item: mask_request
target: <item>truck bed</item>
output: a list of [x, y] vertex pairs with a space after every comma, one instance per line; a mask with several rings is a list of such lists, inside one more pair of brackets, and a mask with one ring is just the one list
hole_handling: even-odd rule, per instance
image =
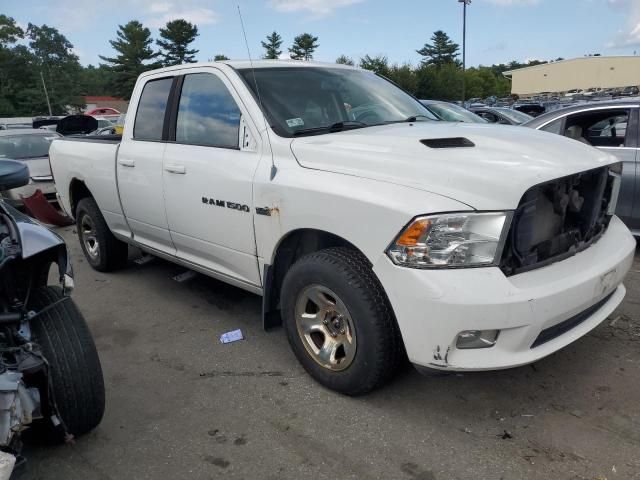
[[50, 161], [58, 195], [65, 211], [74, 218], [77, 201], [77, 190], [80, 184], [84, 184], [93, 196], [108, 222], [118, 231], [123, 223], [123, 212], [119, 200], [116, 169], [116, 159], [121, 139], [120, 135], [92, 135], [87, 136], [72, 136], [54, 140], [50, 148]]

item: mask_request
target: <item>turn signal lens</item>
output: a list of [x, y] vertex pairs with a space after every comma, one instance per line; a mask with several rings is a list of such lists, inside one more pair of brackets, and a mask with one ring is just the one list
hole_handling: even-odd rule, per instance
[[426, 218], [417, 220], [410, 225], [401, 235], [396, 242], [397, 245], [408, 246], [414, 246], [419, 243], [421, 238], [425, 236], [428, 230], [431, 225], [431, 220]]
[[495, 264], [501, 252], [511, 214], [506, 212], [490, 213], [456, 213], [419, 217], [403, 230], [386, 252], [392, 261], [398, 265], [416, 268], [483, 266]]

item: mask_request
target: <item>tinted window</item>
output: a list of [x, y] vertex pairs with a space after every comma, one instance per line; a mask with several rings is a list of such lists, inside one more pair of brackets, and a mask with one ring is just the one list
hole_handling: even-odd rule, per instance
[[241, 114], [233, 98], [221, 80], [213, 74], [203, 73], [187, 75], [184, 79], [179, 105], [176, 128], [176, 141], [182, 143], [233, 148], [237, 148], [239, 144], [239, 127]]
[[149, 81], [144, 87], [137, 110], [134, 127], [134, 138], [145, 140], [161, 140], [164, 121], [164, 117], [173, 78], [165, 78], [163, 79]]

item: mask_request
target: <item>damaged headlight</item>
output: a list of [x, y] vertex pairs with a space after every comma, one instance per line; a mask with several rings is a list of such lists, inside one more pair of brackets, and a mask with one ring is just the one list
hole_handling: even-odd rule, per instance
[[498, 263], [506, 237], [512, 214], [508, 212], [492, 212], [488, 213], [452, 213], [417, 217], [404, 229], [387, 250], [387, 254], [395, 264], [415, 268], [437, 268], [493, 265]]

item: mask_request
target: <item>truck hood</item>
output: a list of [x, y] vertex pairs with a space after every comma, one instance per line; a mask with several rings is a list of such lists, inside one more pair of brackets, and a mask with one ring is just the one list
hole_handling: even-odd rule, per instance
[[[451, 198], [478, 210], [515, 209], [525, 191], [534, 185], [568, 175], [616, 162], [612, 156], [582, 143], [557, 135], [521, 127], [499, 126], [464, 123], [415, 122], [371, 127], [330, 134], [296, 138], [291, 143], [291, 150], [302, 167], [379, 180], [424, 190]], [[431, 148], [421, 143], [421, 140], [451, 138], [463, 137], [473, 142], [474, 147]]]

